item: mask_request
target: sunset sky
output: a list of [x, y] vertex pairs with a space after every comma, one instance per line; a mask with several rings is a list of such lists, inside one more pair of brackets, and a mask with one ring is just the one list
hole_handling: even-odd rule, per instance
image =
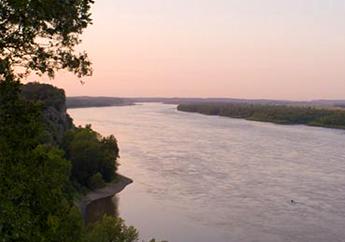
[[60, 73], [55, 80], [49, 82], [66, 89], [67, 95], [109, 96], [212, 97], [293, 99], [345, 99], [345, 0], [96, 0], [92, 10], [94, 24], [84, 32], [82, 48], [87, 50], [93, 63], [94, 75], [85, 79], [86, 84], [82, 86], [78, 79], [69, 74]]

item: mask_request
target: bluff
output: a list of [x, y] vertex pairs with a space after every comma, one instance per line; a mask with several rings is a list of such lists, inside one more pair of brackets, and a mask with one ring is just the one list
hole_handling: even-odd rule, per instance
[[48, 84], [42, 84], [34, 82], [22, 86], [22, 94], [24, 98], [28, 100], [37, 102], [42, 105], [43, 111], [43, 117], [45, 125], [45, 132], [44, 139], [46, 143], [57, 144], [61, 144], [63, 137], [65, 132], [73, 128], [73, 122], [71, 117], [67, 114], [66, 107], [66, 98], [64, 90], [60, 89]]

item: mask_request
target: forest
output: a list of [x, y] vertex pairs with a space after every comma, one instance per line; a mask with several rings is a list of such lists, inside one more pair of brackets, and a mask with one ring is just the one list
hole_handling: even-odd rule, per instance
[[177, 107], [178, 111], [193, 112], [208, 115], [213, 115], [250, 120], [256, 121], [269, 122], [280, 124], [301, 124], [306, 125], [332, 128], [345, 129], [345, 110], [340, 108], [327, 108], [323, 107], [301, 106], [279, 105], [242, 104], [216, 103], [207, 103], [197, 104], [182, 104]]

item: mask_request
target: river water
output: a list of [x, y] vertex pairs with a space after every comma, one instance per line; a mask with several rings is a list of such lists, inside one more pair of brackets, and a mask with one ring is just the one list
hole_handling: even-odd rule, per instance
[[113, 211], [139, 230], [142, 239], [155, 238], [168, 240], [170, 242], [297, 242], [330, 242], [345, 241], [345, 131], [303, 126], [287, 126], [181, 112], [177, 111], [175, 105], [145, 104], [132, 106], [78, 109], [68, 110], [76, 123], [82, 125], [90, 123], [98, 131], [104, 135], [114, 134], [118, 140], [121, 154], [119, 172], [133, 179], [134, 183], [130, 185], [116, 197], [103, 200], [93, 205], [97, 213]]

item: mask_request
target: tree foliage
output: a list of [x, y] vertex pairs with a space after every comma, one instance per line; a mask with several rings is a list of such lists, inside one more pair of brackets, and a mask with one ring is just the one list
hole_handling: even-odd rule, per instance
[[[70, 219], [75, 217], [74, 206], [70, 196], [65, 192], [69, 182], [69, 176], [71, 167], [70, 162], [64, 159], [64, 153], [56, 148], [40, 144], [40, 136], [43, 130], [42, 125], [41, 109], [39, 105], [23, 99], [20, 94], [20, 83], [12, 81], [0, 82], [0, 202], [0, 232], [2, 241], [79, 241], [81, 228], [80, 219]], [[70, 227], [66, 227], [66, 223], [70, 224]]]
[[195, 112], [210, 115], [216, 115], [235, 118], [243, 118], [243, 119], [276, 123], [283, 124], [304, 124], [314, 126], [337, 128], [345, 129], [345, 111], [340, 109], [330, 109], [311, 107], [279, 105], [271, 105], [247, 104], [211, 103], [207, 104], [203, 103], [204, 104], [183, 104], [178, 106], [178, 111]]
[[93, 0], [0, 0], [0, 74], [5, 78], [11, 76], [23, 77], [33, 71], [39, 75], [46, 74], [50, 77], [54, 77], [55, 72], [60, 69], [66, 69], [80, 76], [91, 74], [90, 62], [85, 52], [81, 53], [75, 53], [74, 49], [81, 41], [79, 36], [86, 27], [91, 24], [90, 9]]
[[60, 69], [66, 69], [80, 76], [91, 74], [90, 64], [85, 53], [75, 53], [74, 48], [80, 41], [79, 36], [91, 21], [89, 11], [92, 0], [0, 0], [0, 202], [0, 229], [1, 241], [80, 241], [81, 222], [80, 213], [76, 213], [70, 195], [65, 191], [68, 185], [71, 166], [69, 161], [65, 160], [63, 152], [54, 147], [41, 144], [44, 131], [42, 112], [42, 105], [23, 99], [19, 80], [33, 71], [39, 75], [46, 74], [50, 77], [54, 77], [55, 72]]
[[108, 216], [104, 216], [100, 221], [90, 227], [87, 236], [87, 242], [134, 242], [138, 241], [138, 231], [134, 227], [130, 226], [126, 226], [121, 218], [117, 218]]
[[22, 94], [27, 100], [32, 101], [38, 102], [42, 104], [44, 109], [46, 109], [52, 107], [58, 110], [59, 111], [64, 112], [66, 111], [66, 107], [65, 103], [66, 103], [65, 91], [62, 89], [60, 89], [49, 84], [45, 84], [36, 82], [32, 82], [26, 84], [22, 86]]
[[67, 132], [62, 145], [66, 153], [66, 157], [72, 162], [72, 175], [71, 179], [77, 181], [80, 185], [91, 187], [90, 186], [97, 177], [93, 177], [98, 173], [101, 173], [103, 181], [110, 182], [115, 178], [115, 173], [117, 169], [117, 160], [119, 152], [115, 136], [103, 137], [92, 129], [90, 125], [88, 125], [84, 128], [80, 127]]
[[[139, 234], [137, 230], [132, 226], [126, 226], [124, 222], [121, 218], [117, 218], [105, 215], [100, 221], [90, 226], [87, 231], [86, 242], [139, 242]], [[154, 239], [152, 239], [148, 242], [161, 242]], [[143, 239], [142, 242], [146, 242]], [[160, 241], [163, 242], [168, 242], [166, 241]]]
[[93, 190], [98, 189], [105, 187], [105, 183], [102, 175], [98, 172], [97, 173], [93, 175], [88, 179], [87, 184], [88, 187]]

